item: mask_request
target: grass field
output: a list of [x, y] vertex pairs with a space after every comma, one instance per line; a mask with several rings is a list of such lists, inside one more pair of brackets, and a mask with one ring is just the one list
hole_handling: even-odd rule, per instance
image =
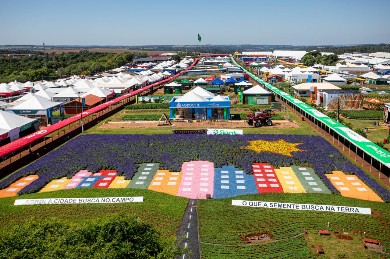
[[[269, 201], [318, 204], [340, 205], [362, 207], [368, 207], [377, 212], [376, 216], [340, 213], [300, 211], [240, 207], [231, 206], [231, 199], [211, 200], [203, 200], [199, 202], [199, 220], [202, 258], [311, 258], [315, 253], [314, 247], [321, 244], [324, 249], [326, 258], [383, 258], [383, 255], [364, 250], [360, 243], [363, 236], [384, 241], [386, 251], [390, 252], [390, 206], [387, 204], [350, 199], [335, 195], [295, 194], [265, 194], [263, 195], [251, 195], [238, 197], [237, 199], [260, 201]], [[284, 239], [280, 241], [271, 243], [251, 245], [247, 246], [239, 237], [251, 233], [270, 233], [275, 240]], [[352, 241], [344, 240], [340, 243], [334, 236], [328, 237], [317, 236], [317, 229], [338, 230], [348, 232], [354, 237]], [[294, 238], [289, 238], [301, 234], [304, 228], [308, 231], [308, 235], [301, 235]], [[326, 226], [329, 221], [330, 227]]]
[[4, 198], [0, 200], [0, 217], [1, 221], [0, 228], [0, 234], [28, 220], [35, 221], [42, 221], [51, 218], [55, 218], [59, 221], [68, 223], [81, 224], [88, 221], [98, 221], [112, 215], [120, 213], [124, 215], [139, 217], [141, 221], [152, 225], [165, 238], [171, 239], [176, 237], [176, 233], [188, 201], [188, 199], [164, 194], [146, 190], [132, 189], [107, 189], [103, 190], [93, 189], [73, 189], [75, 190], [59, 191], [48, 193], [39, 193], [20, 196], [16, 198], [54, 198], [111, 197], [144, 196], [144, 203], [104, 204], [57, 205], [13, 206], [15, 198]]
[[[344, 121], [352, 124], [353, 129], [357, 129], [358, 128], [362, 129], [366, 128], [368, 129], [367, 136], [368, 139], [375, 143], [378, 142], [383, 142], [384, 139], [388, 137], [389, 133], [389, 128], [381, 123], [380, 122], [380, 126], [374, 126], [373, 123], [376, 120], [369, 120], [349, 119], [344, 119]], [[390, 148], [390, 144], [388, 143], [383, 145], [385, 146], [383, 147]]]

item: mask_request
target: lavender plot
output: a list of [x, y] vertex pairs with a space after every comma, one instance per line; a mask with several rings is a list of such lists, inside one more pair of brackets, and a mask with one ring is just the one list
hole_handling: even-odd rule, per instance
[[[218, 135], [214, 136], [202, 135], [164, 135], [83, 135], [79, 136], [20, 170], [0, 183], [0, 188], [4, 188], [16, 180], [29, 174], [38, 174], [41, 178], [21, 191], [22, 194], [37, 191], [53, 179], [60, 178], [65, 176], [69, 178], [78, 171], [84, 169], [95, 172], [101, 169], [115, 169], [120, 174], [131, 180], [140, 163], [160, 163], [160, 169], [175, 171], [180, 171], [183, 162], [194, 160], [206, 160], [214, 162], [216, 168], [231, 165], [251, 173], [251, 166], [253, 162], [268, 162], [276, 168], [294, 165], [312, 167], [329, 189], [333, 192], [338, 192], [323, 174], [336, 170], [340, 170], [347, 173], [354, 173], [376, 192], [386, 201], [390, 200], [389, 192], [368, 176], [358, 167], [345, 158], [341, 153], [321, 137], [302, 135], [250, 135], [234, 136]], [[292, 152], [290, 156], [267, 152], [257, 152], [241, 148], [248, 145], [253, 140], [275, 141], [282, 140], [291, 143], [300, 143], [297, 147], [300, 151]]]

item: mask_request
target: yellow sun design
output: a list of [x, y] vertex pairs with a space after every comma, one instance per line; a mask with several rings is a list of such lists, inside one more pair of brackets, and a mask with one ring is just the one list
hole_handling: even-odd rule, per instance
[[257, 153], [264, 152], [270, 152], [280, 154], [287, 156], [291, 156], [291, 152], [303, 151], [296, 147], [297, 146], [302, 143], [293, 143], [287, 142], [283, 140], [271, 141], [259, 140], [255, 140], [253, 141], [249, 141], [249, 146], [245, 146], [241, 148], [251, 150]]

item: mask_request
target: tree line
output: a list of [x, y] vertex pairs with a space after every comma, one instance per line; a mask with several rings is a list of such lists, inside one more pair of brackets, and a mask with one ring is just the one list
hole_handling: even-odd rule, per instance
[[[144, 56], [142, 53], [126, 53], [120, 54], [108, 53], [90, 52], [85, 50], [75, 53], [64, 53], [60, 54], [50, 53], [39, 53], [35, 52], [30, 55], [7, 55], [3, 54], [0, 58], [0, 82], [3, 83], [3, 82], [7, 83], [15, 80], [20, 82], [44, 80], [53, 80], [73, 75], [91, 75], [121, 66], [132, 61], [135, 55]], [[22, 54], [30, 54], [25, 52]]]

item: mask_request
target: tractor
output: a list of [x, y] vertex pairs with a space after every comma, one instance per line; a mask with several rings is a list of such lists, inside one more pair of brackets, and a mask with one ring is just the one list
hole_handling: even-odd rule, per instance
[[263, 125], [268, 126], [272, 126], [273, 124], [271, 118], [271, 112], [270, 110], [266, 110], [266, 111], [251, 113], [246, 116], [247, 122], [250, 125], [256, 127], [260, 127]]

